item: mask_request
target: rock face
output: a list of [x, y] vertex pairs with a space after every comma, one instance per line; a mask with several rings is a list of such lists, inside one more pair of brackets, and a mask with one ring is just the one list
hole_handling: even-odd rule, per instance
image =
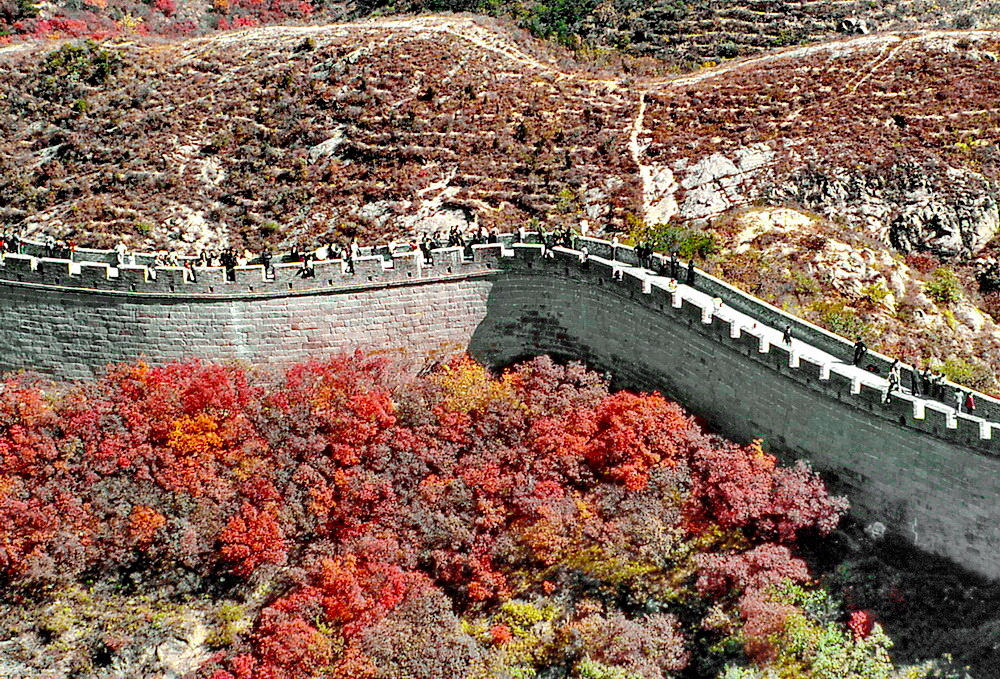
[[[721, 254], [717, 265], [733, 283], [745, 288], [755, 288], [773, 303], [792, 310], [798, 315], [842, 333], [867, 333], [870, 342], [891, 355], [906, 357], [912, 362], [965, 363], [969, 370], [967, 380], [979, 380], [979, 387], [995, 391], [994, 366], [1000, 363], [1000, 327], [956, 284], [954, 298], [944, 302], [933, 293], [935, 263], [923, 271], [912, 268], [904, 258], [846, 224], [838, 224], [788, 208], [752, 208], [733, 217], [725, 230], [718, 233]], [[771, 282], [758, 287], [754, 280], [763, 278]]]
[[865, 36], [848, 42], [806, 47], [648, 86], [640, 131], [633, 136], [647, 140], [636, 160], [649, 179], [645, 183], [651, 216], [707, 221], [731, 209], [757, 202], [797, 206], [842, 222], [902, 252], [929, 251], [947, 258], [969, 258], [997, 236], [1000, 150], [995, 141], [999, 133], [990, 86], [980, 79], [986, 72], [1000, 73], [994, 60], [1000, 51], [996, 34], [977, 32]]
[[999, 223], [997, 196], [1000, 189], [996, 183], [979, 173], [963, 168], [938, 168], [909, 164], [904, 166], [892, 166], [881, 172], [844, 171], [829, 173], [816, 169], [804, 170], [793, 174], [767, 188], [764, 193], [768, 200], [777, 203], [791, 202], [828, 216], [846, 219], [903, 252], [926, 251], [945, 257], [969, 257], [996, 236]]

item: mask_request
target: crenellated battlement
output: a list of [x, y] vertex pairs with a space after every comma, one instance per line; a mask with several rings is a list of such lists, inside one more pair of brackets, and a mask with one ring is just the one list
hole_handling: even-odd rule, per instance
[[[134, 259], [142, 264], [119, 266], [112, 250], [79, 249], [71, 259], [43, 257], [44, 245], [25, 242], [25, 254], [8, 254], [0, 260], [0, 281], [80, 289], [98, 293], [114, 292], [157, 296], [251, 297], [341, 291], [376, 286], [436, 281], [449, 276], [463, 277], [514, 267], [543, 270], [547, 274], [572, 276], [607, 285], [650, 309], [672, 314], [694, 328], [700, 319], [700, 331], [832, 398], [917, 430], [984, 451], [1000, 454], [1000, 436], [993, 437], [993, 429], [1000, 427], [1000, 401], [974, 391], [979, 417], [957, 412], [949, 405], [897, 391], [890, 405], [883, 405], [885, 382], [849, 366], [853, 343], [735, 288], [700, 270], [695, 269], [693, 291], [682, 285], [674, 294], [665, 290], [666, 278], [640, 268], [634, 248], [595, 238], [573, 237], [573, 248], [555, 246], [546, 257], [539, 233], [503, 235], [498, 243], [434, 249], [428, 262], [418, 250], [392, 254], [387, 247], [363, 249], [351, 268], [345, 259], [315, 261], [307, 278], [300, 262], [275, 263], [268, 271], [260, 263], [234, 267], [234, 281], [227, 278], [225, 267], [152, 266], [156, 255], [136, 252]], [[796, 343], [826, 355], [826, 360], [789, 350], [774, 341], [773, 333], [791, 325]], [[721, 299], [725, 307], [742, 318], [726, 320], [715, 315], [709, 302], [685, 297], [681, 289]], [[893, 359], [870, 350], [865, 360], [885, 375]], [[654, 254], [654, 268], [664, 270], [669, 266], [665, 256]], [[905, 385], [913, 368], [904, 364], [902, 370]], [[950, 395], [958, 386], [948, 383], [946, 393]], [[582, 267], [585, 246], [587, 265]]]
[[[479, 255], [469, 260], [463, 259], [463, 248], [440, 248], [432, 251], [432, 262], [424, 262], [420, 252], [366, 254], [355, 259], [353, 272], [344, 259], [313, 262], [309, 276], [302, 276], [302, 262], [276, 262], [266, 271], [261, 263], [234, 267], [234, 280], [229, 280], [225, 267], [204, 267], [193, 269], [183, 266], [117, 265], [106, 260], [114, 260], [114, 254], [107, 251], [77, 251], [73, 260], [41, 257], [25, 254], [8, 254], [0, 259], [0, 281], [84, 289], [96, 292], [115, 292], [159, 295], [222, 295], [228, 297], [240, 295], [284, 294], [290, 291], [302, 292], [356, 287], [374, 283], [388, 283], [437, 278], [448, 275], [465, 275], [489, 269], [489, 260], [498, 258], [502, 246], [472, 246]], [[152, 262], [152, 256], [141, 254], [135, 260]]]
[[[852, 365], [853, 343], [795, 317], [696, 269], [691, 287], [657, 274], [668, 264], [655, 254], [651, 270], [640, 268], [634, 249], [599, 239], [575, 237], [570, 247], [541, 246], [539, 234], [504, 235], [499, 243], [436, 249], [428, 262], [420, 252], [390, 253], [387, 248], [365, 249], [350, 267], [342, 260], [315, 262], [311, 276], [302, 276], [302, 263], [276, 261], [268, 272], [257, 262], [235, 268], [229, 281], [225, 269], [154, 266], [155, 256], [138, 253], [135, 265], [118, 266], [111, 251], [77, 250], [72, 258], [47, 258], [43, 247], [28, 243], [26, 254], [7, 254], [0, 266], [0, 370], [28, 369], [69, 378], [89, 377], [109, 363], [139, 360], [157, 364], [188, 357], [249, 363], [265, 367], [356, 348], [433, 360], [465, 350], [487, 364], [502, 366], [543, 352], [611, 371], [620, 386], [661, 390], [735, 440], [764, 439], [770, 448], [789, 457], [810, 459], [839, 490], [848, 492], [859, 517], [879, 521], [923, 547], [997, 579], [1000, 573], [995, 556], [1000, 547], [1000, 402], [978, 393], [976, 417], [939, 402], [899, 391], [884, 403], [889, 358], [870, 351], [864, 363], [875, 364], [877, 375]], [[785, 326], [793, 328], [791, 347], [781, 337]], [[910, 366], [904, 366], [902, 384], [908, 386]]]

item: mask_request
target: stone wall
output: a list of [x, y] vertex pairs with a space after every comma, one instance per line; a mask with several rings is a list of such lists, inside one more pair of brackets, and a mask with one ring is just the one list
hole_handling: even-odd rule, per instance
[[664, 289], [644, 293], [638, 279], [613, 282], [609, 273], [592, 273], [584, 277], [572, 265], [555, 276], [543, 269], [510, 270], [496, 280], [487, 303], [487, 311], [470, 344], [471, 354], [489, 363], [504, 364], [543, 351], [558, 356], [583, 360], [593, 367], [611, 372], [618, 384], [661, 391], [705, 419], [720, 433], [743, 442], [763, 437], [767, 448], [789, 459], [805, 459], [822, 471], [834, 490], [849, 494], [855, 515], [865, 520], [879, 520], [925, 550], [948, 556], [967, 567], [996, 578], [1000, 573], [995, 557], [1000, 546], [1000, 460], [995, 439], [981, 440], [978, 425], [959, 416], [950, 429], [946, 412], [915, 409], [913, 400], [901, 394], [889, 407], [881, 405], [881, 392], [863, 386], [857, 394], [849, 379], [811, 363], [803, 358], [792, 368], [788, 350], [771, 344], [763, 353], [758, 338], [745, 332], [734, 338], [731, 326], [712, 317], [706, 324], [703, 310], [685, 302], [678, 309]]
[[108, 363], [142, 360], [155, 364], [191, 357], [209, 360], [243, 360], [255, 365], [274, 366], [359, 348], [419, 359], [463, 352], [472, 331], [482, 319], [491, 282], [471, 273], [460, 276], [428, 278], [417, 284], [396, 285], [382, 284], [296, 291], [274, 296], [235, 295], [214, 299], [210, 296], [101, 293], [64, 288], [46, 289], [25, 283], [0, 286], [0, 371], [26, 369], [68, 378], [87, 378], [102, 371]]
[[[251, 267], [229, 283], [220, 275], [202, 275], [197, 283], [186, 282], [182, 273], [139, 269], [114, 276], [104, 269], [90, 281], [65, 262], [41, 262], [8, 256], [0, 272], [0, 370], [29, 368], [60, 376], [87, 377], [111, 362], [144, 359], [156, 363], [189, 356], [274, 365], [356, 347], [405, 354], [420, 360], [464, 350], [498, 367], [542, 352], [582, 361], [613, 374], [617, 385], [660, 390], [704, 418], [721, 433], [741, 441], [762, 437], [770, 449], [785, 456], [810, 460], [840, 490], [848, 493], [859, 516], [881, 521], [922, 547], [992, 577], [1000, 577], [1000, 566], [994, 557], [1000, 547], [1000, 444], [991, 425], [899, 393], [889, 407], [881, 404], [881, 393], [838, 372], [837, 365], [818, 365], [788, 352], [629, 272], [615, 281], [613, 259], [629, 262], [634, 254], [594, 242], [588, 249], [603, 253], [582, 267], [575, 252], [557, 250], [553, 258], [542, 258], [539, 246], [518, 245], [501, 258], [501, 245], [475, 247], [475, 261], [463, 262], [460, 250], [436, 251], [432, 268], [407, 257], [380, 256], [358, 262], [354, 275], [331, 263], [306, 280], [281, 269], [273, 282]], [[750, 310], [757, 302], [735, 298], [743, 293], [707, 288]], [[764, 322], [784, 322], [780, 312], [762, 309]], [[707, 287], [714, 279], [698, 278], [697, 286]], [[801, 342], [814, 330], [802, 326]]]

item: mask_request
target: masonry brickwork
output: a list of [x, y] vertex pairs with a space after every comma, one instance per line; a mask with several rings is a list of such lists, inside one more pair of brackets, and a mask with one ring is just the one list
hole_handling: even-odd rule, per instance
[[[237, 272], [237, 282], [226, 282], [221, 272], [206, 272], [197, 283], [184, 282], [183, 272], [139, 268], [112, 276], [107, 264], [73, 269], [68, 263], [8, 255], [0, 272], [0, 370], [30, 369], [64, 377], [85, 378], [109, 363], [143, 358], [155, 364], [186, 357], [277, 365], [354, 347], [416, 357], [443, 356], [463, 350], [497, 367], [541, 353], [580, 360], [612, 374], [617, 385], [660, 390], [704, 418], [721, 433], [741, 441], [763, 438], [770, 449], [790, 458], [807, 459], [852, 500], [855, 512], [865, 520], [879, 520], [917, 545], [996, 579], [1000, 572], [1000, 439], [993, 425], [902, 394], [885, 407], [881, 392], [843, 374], [836, 365], [819, 365], [730, 322], [629, 270], [612, 276], [621, 263], [634, 263], [634, 252], [602, 242], [578, 239], [594, 255], [583, 268], [577, 252], [557, 250], [554, 257], [543, 258], [538, 245], [476, 246], [474, 262], [463, 262], [460, 249], [437, 251], [431, 268], [411, 256], [390, 258], [377, 255], [358, 262], [354, 274], [344, 273], [339, 263], [319, 266], [316, 277], [303, 280], [280, 268], [271, 282], [252, 266]], [[791, 320], [780, 311], [699, 273], [696, 286], [775, 327]], [[849, 356], [850, 343], [795, 319], [796, 336], [838, 356]], [[980, 399], [989, 414], [1000, 405]]]

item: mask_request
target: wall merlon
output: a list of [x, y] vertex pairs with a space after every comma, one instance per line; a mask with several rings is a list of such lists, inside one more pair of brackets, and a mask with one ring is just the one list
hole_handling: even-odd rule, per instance
[[823, 365], [809, 356], [799, 356], [797, 367], [803, 376], [811, 380], [819, 380], [823, 379]]
[[[377, 276], [382, 274], [384, 267], [384, 258], [378, 255], [372, 256], [359, 256], [354, 259], [354, 273], [358, 276]], [[297, 264], [298, 267], [301, 268], [301, 264]]]
[[749, 329], [743, 328], [739, 337], [732, 340], [742, 353], [756, 360], [759, 353], [761, 340], [760, 336]]
[[472, 246], [473, 257], [474, 261], [480, 262], [487, 261], [496, 260], [502, 257], [504, 247], [502, 243], [493, 243], [491, 244], [476, 244]]
[[[80, 262], [80, 276], [81, 282], [88, 283], [93, 282], [106, 281], [111, 275], [111, 268], [108, 263], [98, 262]], [[117, 279], [117, 271], [115, 271], [115, 276]]]
[[855, 381], [852, 377], [839, 371], [837, 366], [833, 364], [830, 368], [828, 379], [828, 388], [831, 393], [838, 394], [849, 395], [855, 393], [854, 389]]
[[146, 266], [122, 266], [118, 267], [119, 277], [122, 281], [129, 283], [146, 283], [150, 278], [150, 271]]
[[422, 267], [423, 255], [418, 251], [409, 251], [411, 252], [393, 254], [391, 259], [392, 269], [399, 277], [411, 277], [419, 275]]
[[620, 284], [628, 293], [633, 294], [635, 298], [639, 299], [639, 296], [649, 294], [650, 285], [644, 275], [633, 270], [624, 270], [621, 277]]
[[730, 339], [736, 339], [740, 337], [743, 329], [741, 324], [738, 320], [734, 319], [730, 319], [729, 322], [730, 329], [729, 334]]
[[264, 283], [267, 279], [265, 273], [265, 269], [263, 265], [247, 265], [245, 266], [238, 266], [234, 267], [234, 274], [235, 282], [239, 284], [247, 284], [252, 285]]
[[517, 243], [512, 246], [515, 259], [530, 261], [541, 259], [544, 250], [544, 246], [539, 244]]
[[882, 388], [875, 386], [863, 381], [859, 382], [859, 390], [857, 395], [862, 402], [871, 405], [875, 405], [882, 406], [884, 398], [884, 391]]
[[4, 270], [11, 272], [30, 272], [35, 270], [35, 258], [27, 255], [7, 254], [4, 258]]

